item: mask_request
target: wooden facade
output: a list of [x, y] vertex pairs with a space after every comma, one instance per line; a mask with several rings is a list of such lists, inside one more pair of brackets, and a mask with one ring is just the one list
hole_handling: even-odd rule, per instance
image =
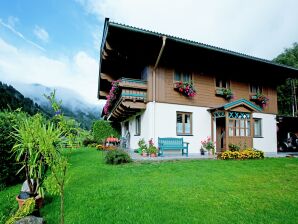
[[[177, 104], [184, 105], [196, 106], [205, 107], [216, 107], [224, 104], [230, 102], [220, 96], [216, 95], [216, 89], [215, 80], [218, 74], [205, 74], [192, 72], [192, 78], [193, 84], [197, 91], [197, 95], [193, 98], [189, 98], [174, 90], [174, 68], [170, 69], [162, 68], [158, 68], [156, 74], [156, 102]], [[233, 101], [242, 98], [249, 100], [252, 93], [250, 91], [250, 83], [246, 81], [236, 80], [231, 79], [230, 82], [230, 88], [233, 92], [235, 94], [235, 98], [230, 101]], [[268, 97], [269, 101], [268, 105], [264, 108], [263, 113], [277, 114], [278, 110], [277, 105], [277, 97], [276, 86], [273, 84], [269, 84], [267, 85], [263, 85], [262, 93]], [[148, 101], [152, 101], [153, 96], [152, 91], [153, 87], [152, 78], [152, 70], [148, 70], [148, 97]]]

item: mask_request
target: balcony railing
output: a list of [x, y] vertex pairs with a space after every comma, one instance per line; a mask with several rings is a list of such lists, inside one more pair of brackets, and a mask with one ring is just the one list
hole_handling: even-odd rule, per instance
[[146, 109], [147, 95], [147, 81], [136, 79], [125, 78], [121, 78], [119, 84], [119, 93], [117, 97], [111, 107], [110, 112], [107, 116], [107, 119], [112, 120], [120, 120], [118, 121], [124, 120], [129, 117], [134, 115], [142, 110]]

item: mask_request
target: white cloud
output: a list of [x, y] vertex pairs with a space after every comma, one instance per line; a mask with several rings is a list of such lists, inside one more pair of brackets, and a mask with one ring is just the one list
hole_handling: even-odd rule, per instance
[[97, 97], [98, 66], [97, 61], [91, 57], [85, 52], [81, 51], [76, 53], [73, 57], [65, 57], [57, 59], [46, 57], [45, 55], [31, 52], [17, 48], [0, 38], [0, 80], [12, 82], [17, 81], [22, 81], [26, 83], [39, 83], [48, 86], [60, 87], [60, 86], [75, 90], [86, 100], [90, 103], [94, 103], [98, 102]]
[[36, 37], [42, 41], [46, 43], [49, 41], [49, 35], [47, 31], [43, 28], [40, 27], [36, 25], [33, 31]]
[[24, 41], [37, 48], [40, 50], [45, 51], [45, 49], [39, 45], [32, 41], [26, 38], [23, 34], [18, 31], [12, 26], [2, 21], [1, 17], [0, 19], [0, 25], [4, 26], [6, 28], [10, 31], [15, 35], [24, 40]]
[[93, 14], [102, 22], [104, 17], [108, 17], [117, 22], [123, 23], [151, 30], [173, 35], [229, 49], [255, 56], [269, 59], [273, 58], [283, 51], [284, 47], [290, 47], [292, 43], [298, 40], [298, 30], [296, 26], [296, 21], [298, 21], [298, 1], [294, 0], [275, 0], [277, 1], [265, 0], [261, 1], [257, 0], [246, 1], [232, 0], [221, 1], [212, 0], [208, 1], [202, 0], [141, 0], [116, 0], [112, 1], [108, 0], [77, 0], [85, 9], [88, 13]]

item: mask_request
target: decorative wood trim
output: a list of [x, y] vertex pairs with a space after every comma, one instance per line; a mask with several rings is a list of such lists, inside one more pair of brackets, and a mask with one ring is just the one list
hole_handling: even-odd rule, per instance
[[114, 80], [111, 75], [109, 75], [105, 73], [100, 73], [100, 78], [108, 81], [111, 82]]
[[108, 42], [106, 41], [105, 45], [106, 49], [111, 51], [112, 49]]
[[125, 101], [121, 104], [124, 104], [122, 105], [128, 108], [139, 109], [146, 109], [146, 104], [142, 102], [133, 102]]
[[229, 140], [229, 114], [228, 116], [229, 111], [225, 111], [225, 150], [228, 150]]

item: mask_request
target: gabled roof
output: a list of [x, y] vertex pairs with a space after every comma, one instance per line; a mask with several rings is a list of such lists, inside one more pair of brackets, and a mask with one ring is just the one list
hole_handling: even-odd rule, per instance
[[289, 66], [283, 65], [267, 60], [205, 44], [169, 35], [138, 28], [110, 21], [106, 17], [102, 38], [100, 58], [98, 91], [108, 92], [109, 83], [100, 77], [101, 73], [110, 75], [114, 80], [124, 76], [130, 78], [134, 78], [138, 79], [143, 70], [149, 66], [155, 65], [163, 42], [163, 37], [166, 37], [164, 49], [158, 65], [161, 67], [172, 68], [179, 70], [183, 70], [207, 74], [214, 74], [231, 79], [240, 79], [249, 82], [260, 82], [265, 83], [269, 82], [275, 85], [288, 78], [298, 78], [298, 69]]
[[221, 106], [209, 109], [210, 112], [217, 110], [230, 110], [236, 107], [243, 106], [248, 108], [253, 111], [257, 112], [261, 112], [262, 110], [262, 108], [247, 100], [243, 98], [236, 100], [232, 102], [226, 103], [228, 104], [221, 105]]

